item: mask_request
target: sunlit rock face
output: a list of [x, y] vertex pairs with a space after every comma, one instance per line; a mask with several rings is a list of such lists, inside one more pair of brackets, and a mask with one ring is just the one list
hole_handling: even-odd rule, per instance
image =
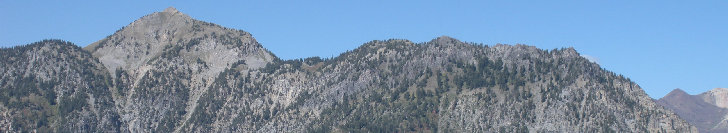
[[231, 29], [210, 23], [195, 20], [171, 7], [161, 12], [149, 14], [131, 23], [110, 36], [88, 46], [84, 49], [92, 52], [104, 65], [113, 76], [116, 82], [117, 91], [115, 100], [125, 128], [132, 132], [143, 131], [172, 131], [190, 118], [191, 113], [196, 112], [195, 108], [201, 95], [208, 89], [218, 75], [225, 69], [230, 69], [234, 65], [242, 64], [241, 70], [256, 69], [264, 66], [275, 59], [273, 55], [262, 47], [250, 34], [244, 31]]

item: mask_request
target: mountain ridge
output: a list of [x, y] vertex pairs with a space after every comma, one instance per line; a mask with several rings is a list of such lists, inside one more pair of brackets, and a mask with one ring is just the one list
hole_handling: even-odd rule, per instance
[[[637, 84], [622, 76], [606, 70], [580, 56], [574, 48], [544, 50], [525, 45], [486, 45], [463, 42], [444, 35], [427, 42], [417, 43], [402, 39], [374, 40], [332, 58], [311, 57], [283, 61], [264, 48], [247, 32], [196, 20], [170, 7], [163, 11], [144, 16], [105, 38], [85, 47], [85, 51], [98, 62], [94, 74], [108, 76], [107, 84], [92, 87], [106, 93], [109, 100], [104, 109], [113, 112], [108, 116], [119, 116], [109, 126], [117, 132], [350, 132], [465, 132], [469, 131], [500, 132], [697, 132], [696, 128], [653, 102]], [[68, 124], [57, 124], [48, 131], [66, 131], [57, 128]], [[86, 107], [93, 110], [101, 107]]]
[[728, 95], [725, 94], [726, 89], [722, 88], [718, 88], [695, 95], [690, 95], [678, 88], [674, 90], [667, 95], [655, 101], [659, 104], [671, 110], [675, 111], [677, 115], [694, 125], [702, 132], [716, 132], [716, 133], [728, 131], [728, 107], [721, 107]]

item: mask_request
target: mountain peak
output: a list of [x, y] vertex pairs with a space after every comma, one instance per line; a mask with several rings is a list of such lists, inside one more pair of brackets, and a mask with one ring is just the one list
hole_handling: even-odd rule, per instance
[[673, 90], [663, 97], [663, 98], [674, 97], [678, 97], [691, 96], [683, 90], [679, 88], [677, 88]]
[[[142, 75], [148, 69], [139, 69], [148, 66], [153, 66], [156, 61], [169, 61], [179, 57], [182, 61], [193, 62], [197, 60], [204, 61], [209, 65], [220, 66], [225, 66], [233, 63], [239, 60], [255, 60], [257, 64], [253, 65], [253, 62], [248, 62], [253, 68], [262, 66], [266, 64], [266, 59], [272, 58], [255, 40], [250, 34], [241, 30], [235, 30], [223, 27], [212, 23], [196, 20], [173, 7], [169, 7], [161, 12], [157, 12], [146, 15], [119, 30], [112, 35], [89, 45], [85, 48], [97, 56], [109, 71], [113, 75], [118, 67], [119, 68]], [[215, 67], [215, 70], [210, 70], [209, 73], [215, 73], [225, 67]], [[218, 56], [206, 56], [208, 53], [214, 53]], [[258, 55], [262, 56], [257, 59]]]
[[442, 36], [435, 38], [438, 40], [453, 40], [455, 39], [451, 37], [446, 35], [442, 35]]
[[[167, 14], [164, 16], [184, 16], [191, 19], [192, 18], [183, 13], [179, 11], [174, 7], [171, 6], [165, 9], [161, 12], [154, 13], [152, 14]], [[158, 16], [160, 15], [156, 15]]]
[[458, 40], [449, 36], [443, 35], [444, 36], [436, 37], [438, 38], [431, 40], [434, 42], [449, 42], [458, 41]]
[[683, 90], [679, 88], [677, 88], [673, 90], [669, 93], [668, 94], [668, 95], [673, 94], [682, 94], [680, 95], [684, 94], [686, 94], [690, 95], [688, 93]]
[[434, 39], [427, 43], [436, 43], [445, 46], [456, 46], [456, 44], [462, 44], [462, 42], [456, 39], [449, 36], [443, 35]]
[[179, 12], [177, 9], [171, 6], [167, 8], [162, 12], [175, 13]]

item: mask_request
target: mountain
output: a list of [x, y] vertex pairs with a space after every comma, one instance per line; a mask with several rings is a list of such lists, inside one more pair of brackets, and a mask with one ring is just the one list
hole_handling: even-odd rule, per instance
[[[204, 111], [194, 112], [193, 117], [198, 124], [182, 127], [196, 131], [277, 131], [310, 132], [327, 131], [348, 132], [352, 131], [391, 132], [397, 131], [410, 132], [442, 131], [463, 132], [469, 131], [500, 132], [535, 132], [558, 131], [585, 132], [693, 132], [697, 130], [670, 112], [655, 104], [637, 85], [625, 78], [604, 70], [582, 57], [572, 48], [548, 51], [525, 45], [502, 45], [488, 46], [461, 42], [449, 37], [444, 36], [425, 43], [415, 43], [405, 40], [372, 41], [332, 59], [307, 58], [298, 60], [276, 61], [257, 71], [239, 71], [232, 69], [222, 74], [199, 105]], [[238, 113], [229, 118], [228, 112]]]
[[112, 74], [116, 84], [114, 94], [117, 109], [122, 117], [123, 126], [132, 132], [147, 131], [172, 131], [176, 128], [186, 123], [194, 112], [201, 95], [208, 89], [220, 72], [235, 65], [244, 71], [262, 67], [276, 58], [262, 47], [249, 33], [239, 30], [228, 29], [214, 24], [195, 20], [171, 7], [161, 12], [154, 13], [143, 17], [126, 26], [112, 35], [88, 46], [85, 49], [93, 53], [108, 70]]
[[[248, 32], [226, 28], [211, 23], [195, 20], [171, 7], [163, 11], [144, 16], [107, 37], [82, 49], [76, 48], [92, 66], [74, 68], [88, 72], [81, 75], [96, 75], [91, 78], [64, 78], [57, 80], [71, 88], [87, 88], [101, 93], [75, 98], [90, 101], [104, 101], [104, 103], [83, 105], [78, 112], [89, 110], [89, 115], [76, 116], [56, 115], [75, 119], [94, 119], [101, 122], [85, 121], [68, 124], [55, 119], [41, 121], [56, 124], [45, 129], [53, 131], [66, 131], [65, 127], [73, 127], [78, 124], [86, 124], [82, 129], [67, 129], [72, 131], [117, 132], [474, 132], [698, 132], [696, 128], [651, 100], [637, 84], [622, 76], [608, 71], [582, 57], [574, 48], [546, 50], [524, 45], [486, 45], [464, 42], [445, 36], [421, 43], [396, 39], [371, 41], [333, 58], [310, 57], [283, 61], [261, 46]], [[13, 88], [3, 87], [4, 96], [23, 98]], [[9, 103], [3, 103], [2, 113], [8, 118], [24, 112], [7, 112]], [[21, 125], [34, 129], [26, 123], [5, 120], [0, 125]], [[27, 66], [21, 63], [7, 63], [12, 70], [21, 70]], [[24, 109], [32, 111], [54, 111], [47, 108], [21, 108], [13, 106], [9, 109]], [[51, 71], [42, 71], [38, 75], [65, 77]], [[25, 76], [7, 74], [2, 79], [18, 79]], [[4, 53], [0, 57], [19, 58], [24, 56]], [[56, 68], [56, 63], [51, 62], [40, 66]], [[33, 45], [2, 49], [8, 51]], [[35, 83], [35, 81], [16, 81], [20, 83]], [[72, 61], [63, 56], [59, 61]], [[29, 62], [33, 60], [19, 60], [16, 62]], [[45, 96], [44, 91], [34, 95]], [[15, 131], [22, 131], [18, 128], [7, 128]], [[111, 127], [107, 128], [89, 128], [85, 127]]]
[[89, 53], [77, 46], [68, 42], [57, 40], [46, 40], [26, 45], [0, 49], [0, 84], [0, 130], [6, 131], [29, 132], [111, 132], [118, 131], [119, 116], [114, 108], [111, 93], [106, 89], [112, 87], [111, 78], [101, 63]]
[[659, 104], [674, 111], [678, 115], [693, 125], [694, 125], [702, 132], [710, 132], [721, 133], [728, 132], [728, 103], [728, 89], [724, 88], [717, 88], [698, 95], [690, 95], [679, 89], [674, 90], [662, 98], [655, 101]]

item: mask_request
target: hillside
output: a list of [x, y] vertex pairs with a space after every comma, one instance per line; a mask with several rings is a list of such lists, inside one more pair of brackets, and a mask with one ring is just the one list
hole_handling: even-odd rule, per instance
[[119, 116], [113, 106], [113, 101], [108, 89], [112, 87], [111, 78], [101, 63], [89, 53], [77, 46], [68, 42], [57, 40], [46, 40], [26, 45], [0, 49], [0, 84], [0, 130], [5, 131], [32, 132], [47, 132], [51, 131], [58, 132], [96, 132], [119, 131]]
[[[608, 71], [582, 57], [574, 48], [545, 50], [525, 45], [486, 45], [463, 42], [447, 36], [438, 37], [428, 42], [415, 42], [397, 39], [371, 41], [333, 58], [312, 57], [292, 60], [281, 60], [262, 46], [248, 33], [193, 19], [172, 7], [163, 11], [144, 16], [111, 35], [81, 49], [75, 46], [68, 46], [80, 56], [56, 56], [52, 54], [34, 54], [45, 51], [36, 44], [3, 49], [0, 57], [17, 59], [2, 64], [3, 71], [27, 71], [28, 63], [47, 69], [34, 69], [39, 80], [52, 79], [66, 88], [56, 89], [56, 94], [68, 94], [68, 88], [83, 90], [70, 92], [72, 98], [85, 104], [71, 106], [73, 111], [83, 115], [58, 115], [53, 108], [67, 106], [31, 107], [16, 106], [27, 94], [16, 94], [17, 87], [3, 87], [4, 99], [9, 99], [0, 106], [4, 118], [26, 115], [21, 110], [52, 113], [48, 116], [38, 117], [39, 121], [49, 123], [43, 130], [91, 132], [505, 132], [698, 132], [696, 128], [651, 100], [639, 86], [627, 78]], [[23, 88], [45, 88], [21, 84], [43, 83], [39, 81], [14, 80], [24, 78], [27, 74], [4, 74], [1, 86], [26, 86]], [[8, 119], [3, 119], [1, 128], [19, 132], [37, 129], [36, 124]], [[52, 97], [41, 101], [63, 103], [65, 95], [54, 98], [51, 92], [34, 91], [26, 97]], [[29, 57], [57, 58], [55, 62], [34, 63]], [[59, 65], [75, 69], [70, 73], [59, 73], [54, 71]], [[52, 50], [47, 53], [66, 53], [70, 50]], [[81, 75], [68, 79], [69, 75]], [[77, 120], [68, 123], [64, 119]], [[86, 65], [79, 68], [73, 64]]]
[[690, 95], [679, 89], [674, 90], [664, 97], [655, 101], [659, 104], [673, 111], [682, 118], [698, 128], [700, 132], [711, 133], [709, 132], [719, 133], [728, 132], [728, 106], [726, 106], [726, 102], [728, 102], [728, 89], [724, 88], [718, 88], [696, 95]]

